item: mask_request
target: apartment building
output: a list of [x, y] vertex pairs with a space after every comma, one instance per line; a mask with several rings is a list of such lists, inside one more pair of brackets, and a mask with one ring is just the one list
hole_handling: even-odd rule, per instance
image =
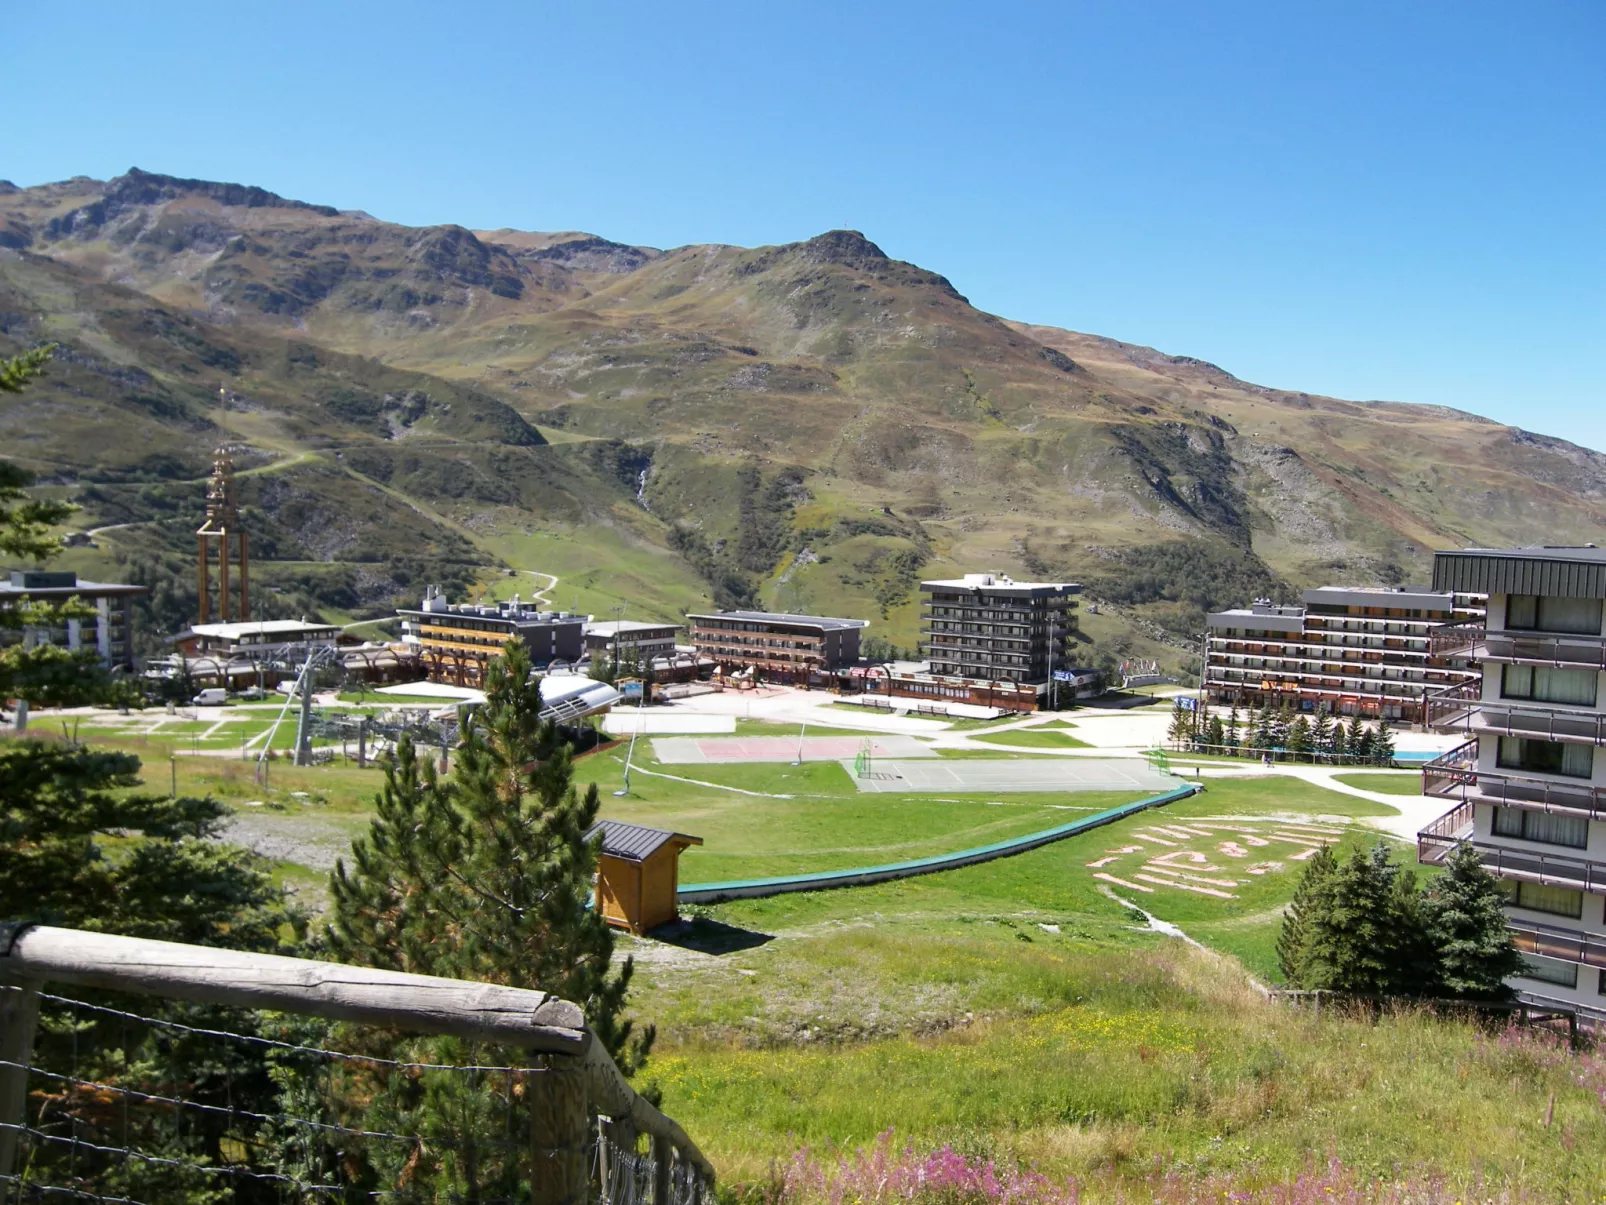
[[592, 657], [612, 661], [616, 658], [621, 662], [633, 662], [644, 666], [656, 658], [673, 657], [676, 651], [676, 641], [681, 629], [680, 625], [638, 621], [615, 620], [585, 623], [583, 633], [585, 649]]
[[92, 614], [68, 618], [59, 624], [29, 626], [21, 629], [0, 628], [0, 645], [20, 643], [33, 647], [50, 643], [73, 651], [93, 649], [108, 668], [133, 669], [133, 656], [130, 608], [133, 598], [148, 593], [146, 586], [97, 582], [80, 579], [74, 571], [12, 570], [6, 581], [0, 581], [0, 608], [11, 608], [32, 602], [57, 606], [76, 600], [92, 610]]
[[868, 621], [854, 619], [746, 611], [689, 614], [692, 638], [698, 657], [709, 659], [727, 672], [751, 669], [774, 681], [806, 686], [814, 674], [846, 668], [859, 660], [860, 636]]
[[416, 649], [429, 680], [465, 687], [481, 687], [489, 663], [500, 655], [509, 638], [517, 638], [526, 645], [536, 668], [546, 668], [559, 661], [571, 665], [582, 657], [584, 617], [570, 613], [539, 609], [516, 598], [509, 602], [481, 604], [450, 604], [437, 587], [428, 587], [420, 609], [399, 609], [404, 643]]
[[1081, 586], [1074, 583], [1017, 582], [1005, 574], [975, 573], [956, 579], [922, 581], [922, 635], [931, 677], [977, 680], [1031, 686], [1039, 697], [1048, 692], [1052, 672], [1071, 669], [1070, 651], [1078, 630], [1077, 599]]
[[1424, 767], [1424, 793], [1454, 801], [1454, 807], [1419, 834], [1419, 859], [1438, 864], [1458, 845], [1469, 841], [1508, 891], [1508, 923], [1528, 969], [1511, 983], [1524, 1001], [1606, 1021], [1606, 754], [1606, 713], [1602, 707], [1602, 675], [1606, 668], [1603, 602], [1606, 598], [1606, 549], [1572, 548], [1469, 549], [1435, 555], [1434, 588], [1488, 594], [1487, 620], [1439, 628], [1431, 638], [1439, 655], [1470, 656], [1483, 666], [1482, 680], [1445, 689], [1428, 699], [1428, 722], [1440, 731], [1462, 735], [1465, 743]]
[[1364, 716], [1419, 724], [1426, 694], [1477, 679], [1478, 671], [1464, 655], [1434, 651], [1431, 636], [1438, 627], [1480, 617], [1484, 603], [1480, 595], [1421, 587], [1324, 587], [1304, 591], [1302, 604], [1281, 605], [1258, 599], [1251, 607], [1210, 614], [1207, 619], [1204, 683], [1209, 698], [1218, 704], [1254, 708], [1287, 702], [1298, 711]]

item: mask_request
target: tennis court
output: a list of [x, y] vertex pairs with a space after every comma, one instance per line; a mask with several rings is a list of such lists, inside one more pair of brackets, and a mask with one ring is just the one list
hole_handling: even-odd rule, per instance
[[1145, 761], [1136, 758], [1096, 759], [1078, 757], [1049, 759], [950, 760], [938, 759], [917, 761], [873, 759], [867, 776], [858, 775], [854, 761], [844, 760], [843, 765], [860, 792], [905, 793], [981, 793], [992, 794], [1124, 790], [1155, 794], [1178, 786], [1176, 778], [1155, 772]]
[[686, 764], [792, 762], [800, 757], [807, 762], [854, 760], [867, 741], [871, 742], [871, 758], [937, 758], [936, 751], [912, 737], [889, 734], [871, 737], [848, 736], [814, 737], [773, 737], [700, 739], [689, 737], [654, 738], [652, 745], [657, 759], [663, 764]]

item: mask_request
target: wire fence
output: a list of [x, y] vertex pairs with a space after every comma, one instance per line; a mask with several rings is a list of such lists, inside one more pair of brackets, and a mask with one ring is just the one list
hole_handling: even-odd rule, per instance
[[[542, 1147], [535, 1078], [551, 1074], [554, 1057], [442, 1037], [419, 1037], [316, 1018], [173, 1001], [147, 1001], [148, 1012], [131, 1012], [94, 991], [73, 998], [40, 991], [37, 1027], [28, 1056], [0, 1060], [0, 1074], [24, 1101], [0, 1126], [0, 1143], [11, 1144], [10, 1173], [0, 1175], [0, 1203], [95, 1201], [129, 1205], [210, 1205], [214, 1203], [449, 1202], [459, 1205], [532, 1203]], [[695, 1167], [672, 1154], [661, 1176], [654, 1143], [643, 1153], [633, 1133], [592, 1119], [588, 1127], [589, 1200], [602, 1205], [702, 1205], [709, 1189]]]

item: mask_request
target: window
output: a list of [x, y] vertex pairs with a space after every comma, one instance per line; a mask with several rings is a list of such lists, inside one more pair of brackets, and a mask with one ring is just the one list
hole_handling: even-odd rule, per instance
[[1496, 765], [1505, 768], [1582, 778], [1591, 778], [1593, 770], [1593, 750], [1591, 746], [1513, 737], [1500, 737]]
[[1577, 890], [1506, 880], [1500, 880], [1508, 904], [1514, 907], [1577, 919], [1581, 918], [1583, 893]]
[[1595, 670], [1559, 669], [1551, 667], [1505, 664], [1502, 670], [1502, 697], [1594, 707], [1597, 699], [1598, 674]]
[[1510, 595], [1507, 600], [1506, 629], [1594, 635], [1601, 634], [1602, 600], [1528, 595]]
[[1524, 968], [1520, 973], [1522, 977], [1571, 988], [1577, 988], [1578, 972], [1577, 964], [1540, 956], [1528, 955], [1524, 957]]
[[1588, 845], [1588, 818], [1561, 815], [1515, 808], [1495, 807], [1492, 829], [1495, 835], [1582, 849]]

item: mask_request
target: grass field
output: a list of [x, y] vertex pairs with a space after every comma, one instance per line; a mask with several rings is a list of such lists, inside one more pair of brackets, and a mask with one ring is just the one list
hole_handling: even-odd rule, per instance
[[[1288, 826], [1331, 827], [1344, 848], [1378, 839], [1355, 820], [1390, 813], [1387, 805], [1274, 775], [1211, 781], [1203, 794], [1009, 859], [868, 887], [687, 908], [688, 931], [672, 941], [621, 940], [638, 961], [632, 1008], [660, 1028], [660, 1044], [645, 1076], [664, 1090], [664, 1106], [718, 1162], [724, 1183], [757, 1182], [800, 1147], [866, 1144], [890, 1125], [921, 1148], [951, 1143], [967, 1154], [1017, 1161], [1088, 1185], [1087, 1200], [1142, 1199], [1156, 1160], [1186, 1176], [1233, 1175], [1235, 1189], [1285, 1176], [1331, 1153], [1368, 1175], [1437, 1175], [1459, 1191], [1476, 1167], [1499, 1189], [1521, 1187], [1533, 1200], [1593, 1200], [1606, 1134], [1594, 1093], [1606, 1088], [1606, 1071], [1531, 1042], [1492, 1039], [1461, 1022], [1405, 1015], [1320, 1021], [1249, 993], [1237, 961], [1199, 953], [1153, 931], [1119, 896], [1238, 961], [1262, 981], [1276, 981], [1275, 938], [1298, 871]], [[622, 783], [622, 749], [584, 759], [579, 784], [597, 782], [605, 815], [692, 832], [708, 840], [682, 858], [682, 882], [714, 880], [871, 864], [983, 843], [1071, 820], [1132, 797], [1107, 792], [1001, 798], [859, 795], [838, 763], [660, 766], [642, 745], [628, 797], [610, 793]], [[212, 794], [235, 804], [245, 831], [296, 839], [275, 878], [316, 904], [326, 881], [321, 868], [364, 830], [382, 776], [374, 769], [271, 764], [268, 784], [257, 784], [250, 764], [219, 758], [177, 757], [180, 791]], [[1162, 837], [1209, 833], [1195, 848], [1216, 849], [1220, 838], [1254, 832], [1281, 868], [1256, 877], [1234, 873], [1234, 899], [1189, 893], [1150, 879], [1148, 895], [1094, 879], [1094, 864], [1135, 885]], [[209, 726], [176, 719], [171, 736], [105, 739], [147, 757], [147, 786], [166, 791], [169, 751]], [[793, 726], [743, 722], [744, 735], [793, 733]]]
[[1041, 727], [1034, 727], [1001, 732], [977, 734], [973, 739], [990, 744], [1028, 748], [1086, 748], [1091, 746], [1064, 731]]
[[1422, 795], [1422, 775], [1418, 772], [1383, 772], [1370, 772], [1344, 773], [1333, 775], [1336, 781], [1359, 788], [1385, 794], [1408, 796]]

